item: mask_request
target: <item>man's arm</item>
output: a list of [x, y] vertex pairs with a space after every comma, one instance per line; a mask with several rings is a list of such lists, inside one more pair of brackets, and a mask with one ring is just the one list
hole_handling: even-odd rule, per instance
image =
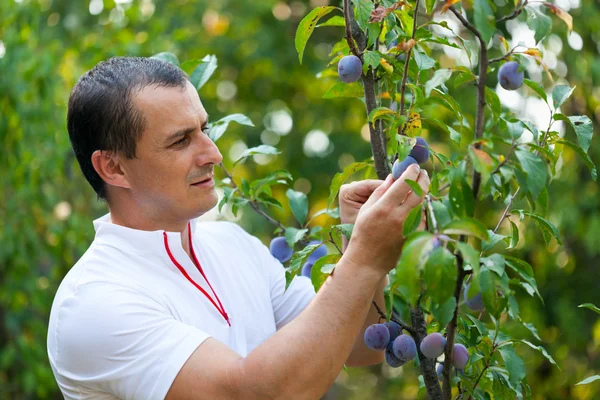
[[246, 358], [242, 358], [226, 346], [213, 339], [208, 339], [200, 345], [184, 365], [175, 379], [167, 396], [168, 399], [277, 399], [281, 398], [314, 399], [321, 397], [331, 385], [348, 359], [369, 312], [375, 291], [388, 272], [396, 265], [404, 241], [401, 228], [410, 211], [421, 202], [422, 198], [411, 192], [404, 179], [417, 181], [425, 193], [429, 185], [429, 178], [420, 172], [418, 165], [412, 165], [404, 174], [402, 178], [394, 182], [391, 177], [378, 187], [360, 210], [348, 248], [336, 266], [335, 274], [327, 279], [313, 300], [302, 313], [251, 352]]
[[244, 359], [228, 347], [214, 339], [208, 339], [200, 345], [188, 360], [176, 378], [166, 399], [276, 399], [280, 398], [317, 399], [326, 392], [339, 373], [347, 359], [371, 306], [372, 295], [383, 277], [383, 273], [378, 273], [364, 265], [357, 265], [343, 256], [337, 265], [334, 276], [328, 278], [307, 308], [297, 317], [268, 339]]

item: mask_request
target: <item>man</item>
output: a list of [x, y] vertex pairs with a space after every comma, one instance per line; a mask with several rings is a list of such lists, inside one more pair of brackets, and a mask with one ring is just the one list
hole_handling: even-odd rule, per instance
[[411, 191], [404, 179], [416, 180], [426, 192], [430, 179], [415, 166], [408, 169], [400, 180], [366, 181], [343, 186], [340, 196], [340, 210], [343, 223], [356, 223], [352, 237], [333, 274], [316, 295], [308, 279], [299, 277], [285, 290], [284, 269], [261, 242], [231, 222], [199, 222], [195, 219], [218, 204], [213, 182], [214, 166], [222, 161], [222, 155], [206, 133], [207, 115], [194, 88], [179, 68], [155, 59], [121, 57], [102, 62], [84, 75], [75, 86], [69, 99], [68, 124], [70, 139], [81, 169], [99, 197], [107, 201], [110, 213], [94, 222], [97, 237], [62, 282], [51, 309], [48, 338], [48, 354], [56, 378], [65, 398], [190, 399], [264, 399], [286, 398], [317, 399], [327, 391], [344, 364], [365, 365], [381, 362], [383, 353], [368, 350], [361, 339], [365, 328], [379, 318], [371, 306], [373, 298], [383, 307], [382, 292], [389, 272], [397, 263], [403, 241], [402, 224], [409, 212], [423, 200]]

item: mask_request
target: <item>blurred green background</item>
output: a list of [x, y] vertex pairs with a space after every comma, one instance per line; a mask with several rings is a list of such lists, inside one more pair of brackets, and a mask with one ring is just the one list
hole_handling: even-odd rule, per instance
[[[366, 139], [364, 106], [359, 99], [323, 100], [322, 96], [336, 78], [317, 78], [317, 74], [327, 65], [332, 45], [342, 37], [342, 27], [318, 28], [308, 43], [302, 66], [293, 47], [296, 25], [313, 7], [328, 4], [339, 5], [340, 1], [238, 0], [104, 1], [0, 0], [0, 242], [0, 399], [61, 398], [48, 363], [46, 351], [47, 320], [53, 296], [63, 276], [89, 246], [94, 234], [91, 221], [108, 211], [83, 178], [70, 147], [65, 123], [67, 98], [77, 78], [100, 61], [116, 55], [148, 56], [165, 51], [173, 52], [183, 61], [214, 53], [220, 62], [216, 73], [199, 93], [212, 121], [236, 111], [250, 116], [256, 128], [233, 125], [218, 144], [225, 158], [224, 163], [236, 180], [257, 178], [277, 168], [288, 168], [295, 180], [294, 189], [308, 193], [312, 213], [324, 207], [331, 178], [347, 164], [370, 157], [370, 146]], [[589, 301], [600, 306], [600, 194], [585, 165], [569, 150], [564, 151], [557, 176], [549, 188], [549, 219], [559, 227], [565, 244], [546, 246], [535, 226], [527, 227], [517, 251], [532, 264], [545, 303], [518, 292], [522, 318], [536, 326], [543, 342], [539, 343], [526, 332], [512, 332], [546, 347], [563, 370], [556, 369], [537, 353], [522, 346], [518, 351], [525, 361], [534, 399], [600, 399], [600, 382], [574, 387], [577, 382], [600, 371], [600, 322], [596, 314], [576, 306]], [[562, 113], [589, 115], [596, 125], [600, 118], [600, 7], [594, 0], [554, 0], [574, 17], [574, 33], [568, 36], [564, 23], [553, 17], [553, 35], [542, 43], [546, 61], [557, 80], [578, 86]], [[326, 397], [330, 399], [368, 399], [417, 398], [418, 371], [412, 364], [396, 370], [381, 366], [343, 371]], [[267, 243], [274, 228], [250, 209], [233, 216], [227, 207], [221, 214], [214, 210], [204, 217], [232, 219]], [[247, 148], [263, 144], [275, 145], [283, 154], [276, 156], [256, 156], [232, 168], [233, 161]], [[435, 149], [444, 152], [455, 151], [440, 131], [423, 132]], [[475, 90], [467, 87], [454, 94], [467, 113], [473, 113]], [[501, 96], [506, 106], [528, 111], [527, 99]], [[479, 207], [478, 216], [491, 224], [499, 218], [493, 207]], [[527, 33], [523, 20], [507, 24], [506, 36]], [[533, 66], [527, 75], [550, 89], [554, 85]], [[600, 147], [595, 137], [589, 152], [593, 161], [600, 165]], [[293, 225], [292, 213], [270, 212], [285, 224]], [[437, 59], [452, 65], [453, 54], [440, 53]], [[317, 225], [334, 223], [324, 215], [313, 220]], [[287, 206], [283, 189], [274, 195]]]

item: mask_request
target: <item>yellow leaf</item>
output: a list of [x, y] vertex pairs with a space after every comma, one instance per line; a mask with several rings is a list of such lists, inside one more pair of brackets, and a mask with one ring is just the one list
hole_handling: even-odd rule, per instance
[[553, 14], [554, 14], [566, 23], [568, 28], [569, 32], [572, 32], [573, 28], [573, 21], [572, 16], [561, 8], [555, 5], [548, 2], [543, 2], [544, 5], [548, 7]]
[[380, 60], [380, 64], [386, 72], [387, 73], [391, 75], [393, 73], [394, 69], [392, 65], [384, 59], [383, 58]]
[[444, 12], [449, 8], [455, 4], [459, 3], [462, 0], [446, 0], [446, 1], [443, 7], [442, 8], [441, 12], [443, 13]]
[[499, 36], [499, 37], [501, 41], [504, 46], [506, 52], [510, 51], [509, 50], [509, 45], [507, 41], [503, 36]]
[[529, 49], [523, 52], [523, 53], [537, 58], [541, 58], [542, 56], [541, 52], [536, 48], [529, 48]]
[[420, 114], [415, 112], [411, 112], [407, 121], [403, 127], [403, 133], [408, 136], [414, 136], [418, 135], [422, 128]]

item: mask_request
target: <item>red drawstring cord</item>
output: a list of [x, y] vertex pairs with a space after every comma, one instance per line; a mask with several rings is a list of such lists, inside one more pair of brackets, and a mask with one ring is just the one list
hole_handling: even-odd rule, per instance
[[168, 244], [168, 240], [166, 232], [163, 232], [164, 242], [165, 248], [170, 258], [173, 263], [190, 283], [193, 285], [205, 295], [215, 307], [227, 322], [230, 327], [231, 325], [229, 318], [217, 295], [205, 275], [197, 259], [193, 249], [191, 238], [191, 231], [190, 226], [188, 223], [189, 239], [191, 252], [196, 266], [208, 284], [210, 288], [215, 296], [219, 305], [217, 305], [211, 296], [199, 285], [193, 280], [185, 270], [177, 261], [174, 257], [171, 252]]

